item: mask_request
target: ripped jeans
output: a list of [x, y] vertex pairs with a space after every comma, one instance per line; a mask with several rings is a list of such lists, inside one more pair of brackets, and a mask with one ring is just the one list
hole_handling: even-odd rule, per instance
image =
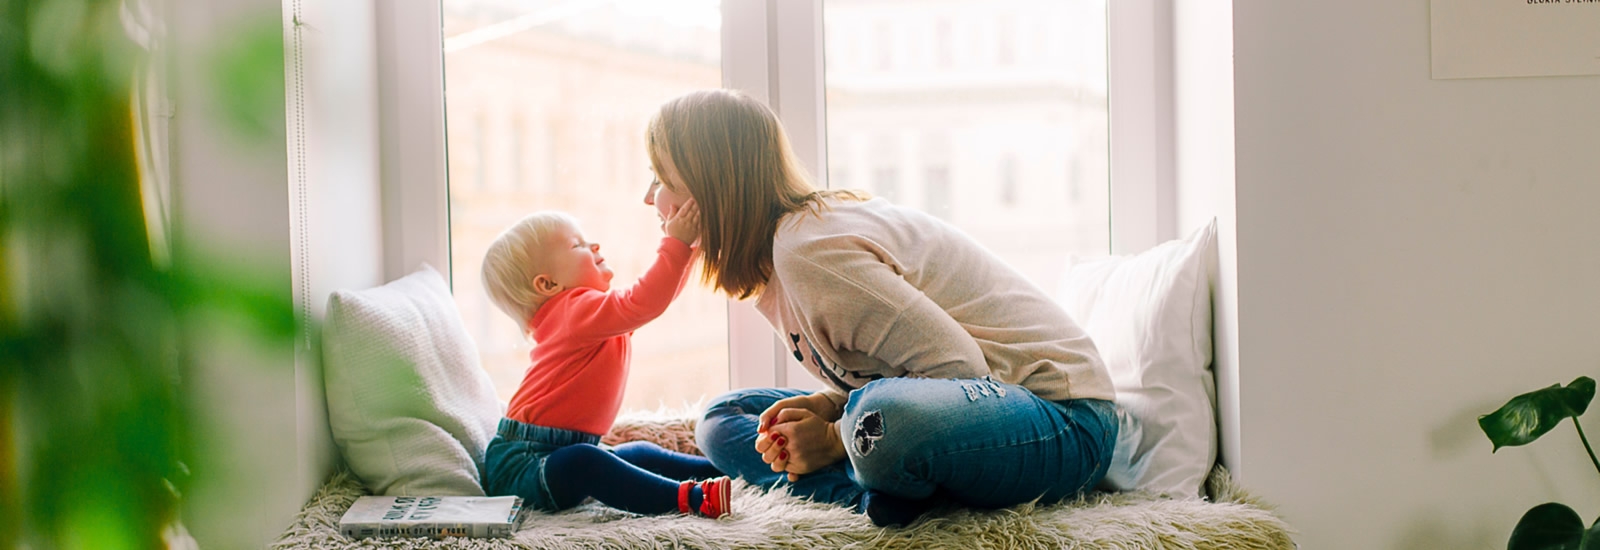
[[957, 380], [893, 378], [874, 381], [850, 393], [841, 419], [836, 423], [849, 458], [790, 483], [784, 473], [773, 472], [754, 449], [758, 414], [779, 400], [809, 392], [778, 387], [736, 390], [712, 400], [697, 428], [697, 444], [718, 469], [764, 488], [785, 487], [794, 496], [858, 508], [866, 488], [909, 499], [929, 498], [938, 493], [968, 507], [1001, 508], [1035, 500], [1051, 503], [1076, 496], [1096, 486], [1108, 470], [1118, 429], [1114, 403], [1089, 398], [1052, 403], [1023, 388], [982, 379]]

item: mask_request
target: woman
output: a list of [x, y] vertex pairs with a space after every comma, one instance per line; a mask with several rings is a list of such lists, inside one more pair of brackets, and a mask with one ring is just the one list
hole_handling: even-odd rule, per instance
[[666, 102], [649, 124], [647, 142], [655, 178], [644, 200], [665, 215], [692, 198], [700, 207], [703, 280], [733, 298], [751, 299], [805, 368], [830, 388], [816, 393], [774, 388], [733, 391], [712, 401], [696, 432], [700, 448], [720, 470], [762, 487], [786, 485], [793, 495], [857, 507], [879, 525], [906, 525], [936, 504], [948, 500], [967, 507], [1000, 508], [1038, 499], [1053, 503], [1094, 487], [1106, 473], [1116, 435], [1112, 382], [1089, 337], [1045, 293], [959, 230], [929, 215], [855, 192], [815, 190], [793, 154], [779, 120], [765, 105], [737, 92], [709, 89]]

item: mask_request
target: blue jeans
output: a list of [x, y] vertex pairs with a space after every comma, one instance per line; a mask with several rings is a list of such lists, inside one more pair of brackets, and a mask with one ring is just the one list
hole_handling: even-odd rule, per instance
[[967, 507], [1001, 508], [1039, 499], [1047, 504], [1074, 497], [1098, 484], [1108, 469], [1118, 429], [1114, 406], [1110, 401], [1087, 399], [1052, 402], [1038, 397], [1020, 386], [997, 383], [987, 378], [958, 380], [895, 378], [874, 381], [851, 393], [837, 426], [849, 459], [789, 483], [785, 473], [773, 472], [754, 449], [758, 415], [780, 399], [809, 393], [801, 390], [774, 388], [737, 390], [713, 399], [697, 429], [698, 446], [719, 470], [765, 488], [784, 487], [794, 496], [859, 508], [862, 494], [869, 489], [908, 499], [924, 499], [940, 493]]
[[562, 508], [552, 496], [546, 476], [546, 463], [553, 452], [567, 446], [583, 444], [599, 444], [600, 436], [575, 431], [527, 424], [503, 418], [498, 423], [497, 434], [491, 441], [486, 450], [483, 486], [488, 496], [511, 495], [522, 496], [528, 508], [553, 513]]
[[[546, 512], [556, 512], [575, 506], [590, 496], [611, 507], [642, 514], [659, 514], [677, 511], [679, 480], [699, 480], [722, 475], [703, 457], [668, 451], [652, 443], [636, 441], [612, 447], [599, 444], [600, 436], [569, 430], [535, 425], [502, 418], [486, 452], [483, 486], [488, 496], [515, 495], [523, 497], [528, 508]], [[691, 502], [699, 500], [698, 489], [691, 489]]]

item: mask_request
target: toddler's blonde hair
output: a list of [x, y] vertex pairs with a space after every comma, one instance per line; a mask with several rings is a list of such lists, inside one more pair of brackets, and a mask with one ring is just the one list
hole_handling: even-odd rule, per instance
[[497, 308], [518, 322], [519, 327], [525, 336], [531, 336], [529, 323], [547, 298], [535, 292], [532, 284], [535, 277], [545, 273], [543, 248], [555, 232], [564, 227], [578, 227], [576, 219], [565, 213], [553, 211], [542, 211], [528, 215], [501, 233], [489, 246], [485, 254], [481, 270], [482, 283], [486, 293]]

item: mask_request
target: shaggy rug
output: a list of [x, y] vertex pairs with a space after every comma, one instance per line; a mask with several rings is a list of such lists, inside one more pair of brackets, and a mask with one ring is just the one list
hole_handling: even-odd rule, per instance
[[[591, 502], [560, 514], [529, 513], [511, 539], [348, 539], [338, 533], [338, 520], [354, 500], [367, 492], [347, 470], [336, 473], [302, 510], [295, 522], [274, 545], [275, 549], [339, 549], [362, 548], [443, 549], [724, 548], [955, 548], [1184, 549], [1293, 549], [1292, 530], [1263, 503], [1232, 482], [1227, 472], [1218, 467], [1208, 479], [1209, 500], [1168, 498], [1146, 493], [1095, 493], [1074, 501], [1049, 505], [1026, 504], [997, 511], [938, 509], [906, 528], [886, 529], [873, 526], [866, 517], [832, 505], [815, 503], [735, 482], [735, 514], [719, 520], [674, 515], [641, 517]], [[621, 418], [605, 443], [647, 439], [670, 449], [695, 453], [692, 419], [664, 418], [657, 414]]]

